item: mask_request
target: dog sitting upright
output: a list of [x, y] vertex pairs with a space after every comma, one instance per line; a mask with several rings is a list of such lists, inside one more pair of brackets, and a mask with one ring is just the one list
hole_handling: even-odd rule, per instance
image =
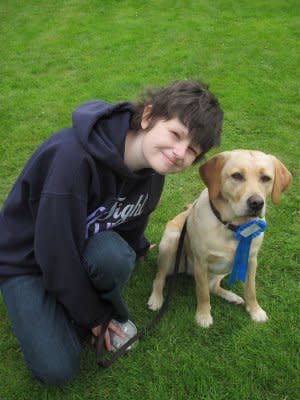
[[[232, 271], [233, 264], [238, 243], [234, 235], [235, 231], [251, 221], [264, 221], [266, 209], [266, 197], [271, 194], [273, 204], [278, 204], [282, 192], [287, 189], [292, 180], [292, 176], [285, 166], [275, 157], [258, 151], [242, 150], [235, 150], [221, 153], [213, 157], [200, 167], [200, 176], [207, 187], [191, 207], [177, 216], [168, 223], [159, 246], [158, 271], [153, 284], [153, 291], [147, 304], [151, 310], [157, 310], [161, 308], [163, 301], [163, 289], [167, 275], [173, 272], [177, 247], [181, 230], [187, 217], [187, 229], [184, 242], [184, 253], [181, 258], [180, 271], [186, 270], [195, 276], [197, 301], [196, 320], [199, 325], [205, 328], [209, 327], [213, 322], [211, 312], [209, 292], [215, 293], [231, 303], [244, 304], [244, 299], [232, 292], [220, 286], [222, 279]], [[257, 255], [263, 240], [263, 232], [253, 239], [250, 248], [248, 266], [245, 273], [244, 296], [247, 310], [254, 321], [263, 322], [268, 319], [266, 312], [260, 307], [256, 299], [255, 281], [257, 262]]]

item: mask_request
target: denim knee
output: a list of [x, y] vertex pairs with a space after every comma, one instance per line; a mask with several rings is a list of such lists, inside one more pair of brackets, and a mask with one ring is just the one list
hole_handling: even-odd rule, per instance
[[55, 361], [52, 357], [49, 363], [49, 360], [43, 360], [38, 367], [36, 364], [34, 369], [29, 366], [29, 368], [34, 378], [46, 385], [55, 386], [61, 386], [67, 384], [76, 374], [80, 367], [80, 351], [79, 353], [68, 357], [64, 356], [65, 357], [57, 357]]
[[50, 385], [62, 385], [66, 383], [73, 377], [80, 366], [80, 359], [81, 347], [73, 325], [65, 313], [64, 309], [56, 300], [53, 296], [46, 292], [43, 286], [42, 277], [38, 276], [28, 276], [24, 275], [9, 279], [1, 284], [1, 289], [8, 313], [12, 323], [13, 330], [20, 343], [26, 364], [32, 375], [41, 382]]
[[92, 281], [99, 281], [99, 285], [96, 283], [99, 289], [107, 290], [116, 285], [121, 286], [128, 280], [134, 268], [136, 253], [120, 235], [113, 231], [105, 231], [94, 235], [87, 242], [83, 257], [85, 262], [85, 266]]
[[[112, 243], [106, 247], [106, 253], [102, 254], [101, 259], [97, 259], [97, 265], [101, 265], [102, 268], [113, 277], [116, 277], [119, 283], [124, 284], [128, 280], [132, 273], [134, 266], [136, 256], [134, 251], [130, 248], [126, 242], [121, 246], [116, 249]], [[117, 242], [119, 243], [119, 239]]]

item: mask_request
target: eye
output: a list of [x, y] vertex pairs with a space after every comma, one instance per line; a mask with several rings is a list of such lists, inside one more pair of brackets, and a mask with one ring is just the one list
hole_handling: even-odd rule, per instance
[[171, 132], [175, 138], [180, 139], [180, 135], [175, 131], [171, 131]]
[[271, 177], [270, 177], [266, 175], [262, 175], [261, 178], [260, 178], [263, 183], [265, 183], [271, 181]]
[[193, 155], [198, 156], [199, 152], [194, 148], [193, 147], [189, 147], [188, 149]]
[[242, 174], [238, 172], [234, 173], [230, 176], [235, 180], [240, 181], [244, 180], [244, 178]]

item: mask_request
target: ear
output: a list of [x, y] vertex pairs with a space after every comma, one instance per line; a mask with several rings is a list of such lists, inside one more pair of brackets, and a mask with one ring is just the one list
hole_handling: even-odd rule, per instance
[[272, 201], [275, 205], [279, 203], [281, 193], [286, 190], [291, 183], [292, 181], [292, 176], [291, 174], [281, 161], [276, 158], [277, 157], [272, 156], [274, 165], [275, 167], [275, 173], [274, 182], [272, 190]]
[[144, 108], [141, 121], [141, 126], [143, 130], [146, 130], [148, 128], [150, 119], [150, 116], [152, 108], [152, 104], [149, 104]]
[[199, 170], [200, 176], [202, 180], [207, 187], [208, 188], [209, 196], [212, 200], [217, 198], [220, 192], [221, 178], [221, 172], [226, 161], [228, 157], [228, 152], [223, 152], [213, 157], [200, 167]]

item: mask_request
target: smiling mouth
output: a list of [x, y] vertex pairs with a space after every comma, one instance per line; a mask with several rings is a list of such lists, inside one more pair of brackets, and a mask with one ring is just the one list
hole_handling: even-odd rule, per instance
[[162, 153], [164, 157], [168, 164], [172, 166], [176, 166], [177, 164], [176, 160], [173, 160], [175, 159], [169, 157], [164, 153]]

